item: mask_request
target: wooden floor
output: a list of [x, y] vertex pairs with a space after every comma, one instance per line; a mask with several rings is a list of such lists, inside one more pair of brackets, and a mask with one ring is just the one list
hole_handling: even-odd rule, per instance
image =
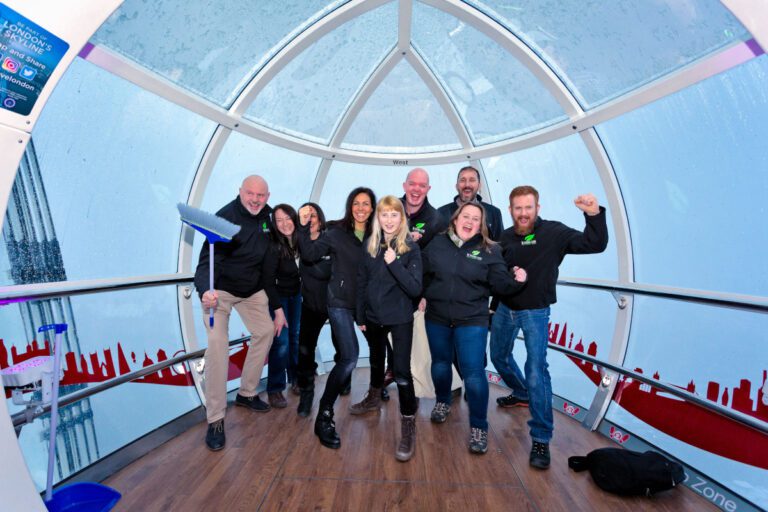
[[[489, 411], [489, 452], [481, 457], [468, 453], [468, 409], [464, 400], [457, 400], [446, 424], [434, 425], [428, 419], [434, 400], [421, 399], [417, 422], [417, 448], [413, 460], [403, 464], [393, 458], [400, 426], [396, 386], [390, 386], [392, 398], [379, 412], [353, 418], [346, 411], [350, 403], [359, 400], [367, 387], [368, 369], [355, 371], [352, 394], [336, 404], [336, 424], [342, 440], [341, 450], [322, 448], [312, 430], [319, 392], [310, 418], [299, 418], [294, 411], [299, 398], [289, 395], [289, 408], [261, 414], [230, 405], [225, 422], [228, 443], [223, 451], [211, 452], [204, 447], [205, 423], [191, 429], [138, 460], [103, 482], [124, 494], [115, 511], [282, 511], [289, 510], [364, 511], [397, 510], [420, 511], [532, 510], [555, 511], [718, 510], [683, 486], [651, 498], [623, 498], [600, 491], [592, 482], [588, 472], [575, 473], [567, 467], [568, 456], [585, 454], [593, 449], [613, 445], [608, 439], [583, 429], [578, 422], [555, 412], [555, 436], [551, 444], [552, 466], [547, 472], [529, 468], [528, 409], [498, 409], [494, 402], [505, 390], [492, 384]], [[326, 377], [318, 378], [318, 388], [321, 392]]]

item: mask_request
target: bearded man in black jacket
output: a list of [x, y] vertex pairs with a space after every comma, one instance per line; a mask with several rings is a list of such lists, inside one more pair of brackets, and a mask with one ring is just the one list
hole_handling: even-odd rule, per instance
[[444, 219], [447, 224], [460, 205], [470, 202], [476, 202], [482, 205], [486, 213], [486, 223], [490, 239], [494, 241], [499, 241], [504, 228], [501, 213], [499, 209], [491, 204], [484, 202], [479, 194], [480, 182], [480, 174], [478, 170], [471, 166], [462, 167], [457, 176], [456, 189], [459, 194], [455, 196], [453, 201], [440, 207], [438, 211]]
[[[274, 322], [270, 317], [267, 294], [262, 285], [262, 266], [269, 245], [270, 207], [266, 204], [270, 194], [267, 183], [261, 176], [251, 175], [243, 181], [237, 197], [218, 211], [217, 215], [241, 227], [230, 243], [215, 244], [214, 258], [214, 291], [209, 290], [209, 270], [210, 266], [208, 242], [203, 243], [194, 281], [202, 302], [208, 342], [205, 358], [205, 391], [208, 428], [205, 440], [207, 447], [214, 451], [222, 449], [225, 443], [224, 424], [229, 351], [228, 326], [232, 307], [237, 311], [252, 336], [242, 371], [240, 390], [234, 403], [256, 412], [267, 412], [271, 407], [259, 398], [256, 391], [272, 340], [286, 324], [282, 309], [276, 309]], [[214, 322], [212, 327], [208, 327], [208, 311], [214, 307]]]
[[[530, 406], [531, 419], [528, 423], [532, 440], [532, 448], [529, 459], [530, 466], [546, 470], [550, 464], [549, 443], [553, 433], [552, 390], [546, 355], [548, 343], [550, 305], [556, 303], [556, 287], [559, 266], [566, 254], [590, 254], [604, 251], [608, 242], [606, 211], [592, 194], [579, 195], [574, 201], [575, 206], [584, 213], [586, 225], [582, 233], [559, 222], [544, 220], [538, 217], [540, 208], [538, 191], [530, 186], [520, 186], [511, 190], [509, 211], [513, 219], [513, 227], [504, 231], [501, 238], [503, 256], [508, 267], [518, 266], [527, 269], [528, 281], [524, 289], [514, 296], [502, 297], [492, 321], [490, 348], [492, 362], [504, 381], [512, 390], [512, 394], [496, 399], [500, 407]], [[527, 354], [524, 376], [513, 359], [512, 352], [515, 339], [522, 328]]]

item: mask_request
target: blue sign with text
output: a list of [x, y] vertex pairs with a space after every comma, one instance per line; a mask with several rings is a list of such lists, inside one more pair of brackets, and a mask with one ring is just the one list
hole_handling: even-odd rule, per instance
[[70, 45], [0, 2], [0, 108], [24, 115], [28, 115], [52, 73], [68, 49]]

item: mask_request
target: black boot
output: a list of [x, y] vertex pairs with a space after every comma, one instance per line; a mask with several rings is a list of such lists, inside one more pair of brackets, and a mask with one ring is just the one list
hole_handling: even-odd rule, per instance
[[300, 392], [300, 396], [299, 403], [297, 409], [297, 414], [301, 417], [308, 417], [311, 411], [313, 399], [314, 399], [314, 392], [312, 389], [306, 390], [302, 389]]
[[339, 449], [341, 444], [340, 438], [335, 429], [335, 423], [333, 420], [333, 408], [324, 408], [320, 410], [316, 419], [314, 430], [322, 445], [334, 449]]

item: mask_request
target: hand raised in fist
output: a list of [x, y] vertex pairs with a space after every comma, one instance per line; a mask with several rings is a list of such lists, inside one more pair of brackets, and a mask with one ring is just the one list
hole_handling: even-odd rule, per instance
[[393, 262], [396, 258], [396, 252], [391, 248], [393, 247], [388, 247], [384, 254], [384, 260], [386, 264], [389, 264]]
[[574, 199], [574, 203], [576, 206], [578, 208], [589, 215], [597, 215], [600, 211], [598, 202], [596, 197], [592, 194], [583, 194]]

